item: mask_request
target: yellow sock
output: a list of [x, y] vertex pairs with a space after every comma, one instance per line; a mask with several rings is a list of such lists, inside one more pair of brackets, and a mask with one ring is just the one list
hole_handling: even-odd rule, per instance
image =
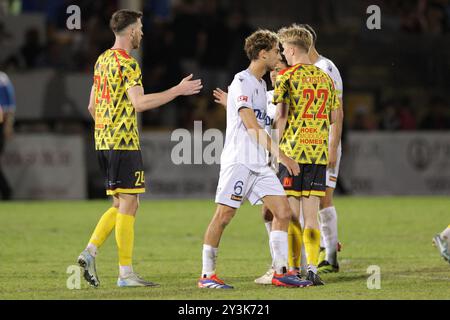
[[293, 221], [291, 220], [289, 224], [288, 233], [288, 262], [289, 268], [300, 268], [301, 249], [302, 241], [302, 230], [299, 221]]
[[320, 248], [320, 230], [318, 229], [305, 229], [303, 234], [303, 238], [307, 259], [307, 264], [310, 265], [317, 266]]
[[117, 215], [115, 232], [117, 245], [118, 246], [119, 264], [121, 266], [132, 266], [132, 256], [134, 241], [134, 224], [135, 220], [134, 216], [123, 214], [119, 212]]
[[98, 223], [89, 241], [91, 243], [98, 248], [102, 245], [109, 235], [113, 229], [116, 223], [116, 218], [118, 210], [114, 207], [111, 207], [103, 214]]

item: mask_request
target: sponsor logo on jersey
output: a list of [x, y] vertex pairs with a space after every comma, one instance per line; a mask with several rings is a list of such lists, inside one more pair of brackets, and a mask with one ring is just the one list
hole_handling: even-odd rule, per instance
[[231, 200], [238, 201], [242, 201], [242, 196], [238, 196], [233, 194], [232, 196], [231, 194]]
[[238, 102], [242, 102], [243, 101], [248, 102], [248, 96], [245, 96], [243, 95], [238, 97]]
[[291, 177], [285, 177], [283, 180], [283, 186], [286, 187], [292, 187], [293, 183], [293, 178]]
[[255, 117], [259, 120], [265, 121], [264, 122], [265, 126], [270, 126], [272, 122], [272, 119], [267, 115], [266, 111], [262, 111], [259, 109], [254, 109]]

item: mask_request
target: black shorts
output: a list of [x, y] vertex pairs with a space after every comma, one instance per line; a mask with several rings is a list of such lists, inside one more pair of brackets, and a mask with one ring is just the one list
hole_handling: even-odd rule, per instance
[[115, 195], [120, 193], [129, 194], [134, 194], [145, 193], [145, 181], [142, 158], [140, 150], [97, 150], [97, 154], [100, 166], [105, 179], [105, 186], [107, 195]]
[[286, 195], [299, 197], [302, 196], [309, 197], [310, 195], [322, 197], [325, 196], [326, 184], [326, 171], [327, 167], [326, 165], [304, 164], [300, 164], [300, 174], [297, 176], [291, 176], [285, 166], [280, 163], [279, 168], [278, 177], [285, 190]]

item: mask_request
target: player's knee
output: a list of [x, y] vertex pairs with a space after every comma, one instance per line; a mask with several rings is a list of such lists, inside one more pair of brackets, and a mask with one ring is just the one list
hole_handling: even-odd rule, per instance
[[293, 216], [293, 213], [288, 203], [287, 203], [283, 205], [277, 210], [277, 218], [280, 222], [289, 223]]
[[272, 221], [273, 219], [273, 215], [271, 211], [265, 206], [264, 206], [262, 210], [262, 213], [264, 221], [269, 222], [267, 221]]
[[114, 197], [113, 199], [113, 203], [112, 206], [117, 209], [119, 209], [120, 205], [120, 202], [118, 198]]
[[120, 202], [119, 209], [128, 214], [132, 214], [134, 215], [136, 213], [139, 206], [139, 202], [137, 198], [138, 197], [136, 197], [132, 198], [122, 199]]
[[224, 206], [222, 206], [218, 209], [217, 214], [218, 221], [223, 228], [227, 226], [231, 221], [234, 216], [236, 210], [232, 208]]
[[334, 189], [330, 187], [327, 187], [326, 189], [325, 196], [320, 198], [320, 210], [333, 206], [333, 199]]

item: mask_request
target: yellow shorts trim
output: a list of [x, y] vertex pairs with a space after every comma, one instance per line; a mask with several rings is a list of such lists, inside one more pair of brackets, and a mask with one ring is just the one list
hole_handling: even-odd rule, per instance
[[106, 193], [108, 195], [115, 195], [120, 193], [129, 194], [136, 194], [145, 193], [145, 188], [126, 189], [124, 188], [116, 188], [118, 189], [111, 190], [107, 190]]
[[326, 193], [324, 192], [326, 191], [320, 191], [312, 190], [310, 191], [308, 196], [311, 195], [320, 197], [324, 197]]
[[300, 197], [302, 194], [302, 192], [290, 190], [285, 190], [287, 196], [291, 196]]
[[325, 195], [325, 191], [309, 190], [311, 191], [299, 191], [289, 190], [285, 190], [287, 196], [292, 196], [299, 197], [303, 196], [308, 197], [311, 195], [313, 196], [324, 197]]

